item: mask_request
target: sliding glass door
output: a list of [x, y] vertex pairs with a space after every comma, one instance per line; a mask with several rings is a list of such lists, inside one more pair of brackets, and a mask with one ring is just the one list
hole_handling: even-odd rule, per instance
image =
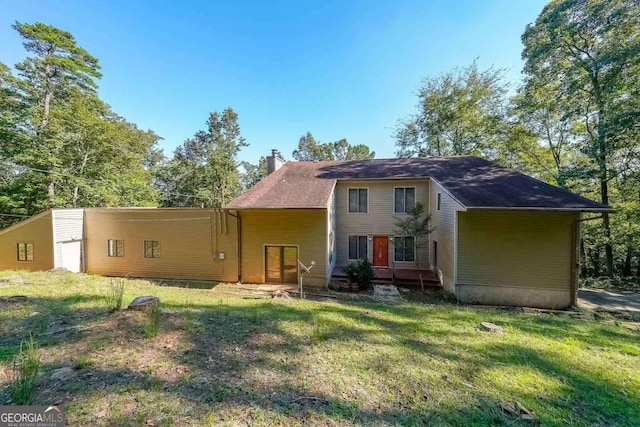
[[266, 246], [265, 253], [265, 281], [271, 283], [298, 283], [298, 268], [297, 264], [298, 258], [297, 248], [290, 246]]

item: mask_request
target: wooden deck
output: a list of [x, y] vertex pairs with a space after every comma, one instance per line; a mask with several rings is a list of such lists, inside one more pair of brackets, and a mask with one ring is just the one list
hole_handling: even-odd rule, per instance
[[[425, 286], [426, 287], [440, 287], [440, 282], [438, 278], [432, 271], [424, 269], [399, 269], [395, 268], [395, 283], [399, 285], [412, 287], [415, 286], [420, 286], [420, 273]], [[374, 267], [376, 278], [373, 282], [389, 283], [393, 282], [393, 270], [389, 268], [378, 268]], [[344, 280], [347, 276], [342, 267], [335, 267], [332, 274], [332, 277], [339, 280]]]

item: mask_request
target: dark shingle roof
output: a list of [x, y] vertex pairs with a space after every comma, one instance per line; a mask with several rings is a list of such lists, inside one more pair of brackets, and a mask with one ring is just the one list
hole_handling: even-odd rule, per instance
[[606, 206], [565, 190], [548, 184], [480, 158], [471, 156], [453, 157], [357, 160], [340, 162], [289, 162], [228, 205], [229, 208], [312, 208], [325, 207], [336, 180], [433, 178], [453, 197], [467, 209], [480, 208], [503, 208], [599, 211], [612, 210]]

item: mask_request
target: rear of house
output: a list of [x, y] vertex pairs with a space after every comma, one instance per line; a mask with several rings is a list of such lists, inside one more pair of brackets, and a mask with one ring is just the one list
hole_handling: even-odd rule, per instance
[[110, 209], [89, 208], [85, 209], [53, 209], [0, 232], [0, 269], [43, 270], [58, 268], [74, 272], [84, 272], [109, 276], [121, 276], [163, 279], [185, 279], [234, 282], [238, 280], [238, 254], [237, 219], [225, 210], [200, 209], [114, 208]]
[[[275, 151], [268, 159], [269, 175], [223, 209], [148, 209], [140, 208], [51, 210], [0, 232], [0, 268], [42, 270], [57, 268], [107, 275], [172, 279], [190, 279], [258, 283], [325, 285], [352, 260], [367, 258], [382, 278], [418, 272], [427, 274], [462, 302], [560, 308], [576, 303], [579, 227], [583, 214], [611, 211], [608, 207], [475, 157], [392, 159], [334, 162], [282, 162]], [[396, 221], [407, 218], [416, 202], [421, 202], [430, 218], [431, 235], [422, 241], [397, 231]]]

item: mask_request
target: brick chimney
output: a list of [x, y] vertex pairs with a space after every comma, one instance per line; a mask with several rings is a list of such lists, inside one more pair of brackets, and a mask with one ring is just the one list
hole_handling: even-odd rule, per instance
[[272, 155], [266, 157], [267, 161], [267, 174], [269, 175], [277, 170], [285, 163], [280, 154], [279, 150], [275, 149], [272, 149]]

